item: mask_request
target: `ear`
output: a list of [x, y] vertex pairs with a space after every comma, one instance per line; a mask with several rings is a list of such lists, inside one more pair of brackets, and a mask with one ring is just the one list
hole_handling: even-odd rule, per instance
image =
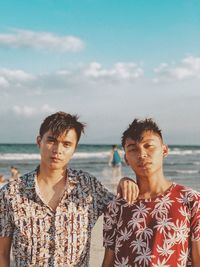
[[41, 141], [41, 137], [39, 136], [37, 136], [36, 142], [38, 147], [40, 148]]
[[129, 166], [128, 159], [127, 161], [126, 155], [125, 153], [124, 158], [124, 159], [127, 165]]
[[167, 145], [163, 144], [163, 157], [167, 157], [169, 152], [169, 149]]

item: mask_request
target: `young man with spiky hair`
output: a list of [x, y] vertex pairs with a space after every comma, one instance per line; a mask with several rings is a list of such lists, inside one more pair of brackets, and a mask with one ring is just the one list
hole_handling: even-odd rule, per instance
[[193, 190], [184, 186], [176, 184], [165, 177], [163, 171], [163, 160], [168, 154], [168, 148], [163, 142], [161, 131], [152, 119], [139, 120], [135, 119], [123, 134], [122, 139], [122, 145], [125, 151], [125, 160], [135, 173], [139, 189], [139, 195], [137, 201], [131, 206], [121, 200], [112, 201], [108, 206], [107, 211], [104, 216], [104, 237], [105, 255], [102, 267], [117, 267], [121, 266], [126, 267], [188, 267], [200, 267], [200, 194]]
[[[68, 163], [72, 157], [75, 151], [82, 132], [84, 131], [84, 124], [78, 121], [78, 117], [62, 112], [58, 112], [47, 117], [41, 125], [39, 135], [37, 138], [37, 144], [40, 150], [41, 160], [37, 169], [4, 186], [0, 192], [0, 267], [10, 267], [10, 254], [11, 244], [15, 266], [20, 267], [56, 267], [67, 266], [86, 267], [89, 263], [89, 254], [91, 235], [91, 231], [95, 223], [109, 201], [113, 198], [113, 194], [108, 191], [97, 179], [88, 173], [68, 168]], [[129, 200], [132, 201], [134, 188], [134, 183], [124, 178], [120, 183], [120, 188], [123, 189], [125, 196], [129, 195]]]

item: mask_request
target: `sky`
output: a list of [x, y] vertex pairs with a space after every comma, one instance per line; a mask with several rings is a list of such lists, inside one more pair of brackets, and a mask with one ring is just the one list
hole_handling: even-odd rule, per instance
[[34, 143], [41, 123], [45, 117], [57, 111], [63, 111], [79, 115], [81, 121], [87, 123], [85, 135], [81, 139], [81, 143], [92, 144], [107, 144], [120, 143], [121, 134], [135, 118], [143, 119], [149, 116], [156, 121], [162, 130], [165, 142], [169, 144], [192, 145], [200, 145], [200, 21], [200, 1], [193, 0], [73, 0], [2, 0], [0, 6], [0, 143]]

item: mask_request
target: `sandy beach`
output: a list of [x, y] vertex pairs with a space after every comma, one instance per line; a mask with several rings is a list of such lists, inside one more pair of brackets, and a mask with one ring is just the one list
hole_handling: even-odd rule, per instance
[[100, 267], [102, 263], [104, 253], [103, 242], [103, 216], [101, 216], [98, 220], [93, 230], [92, 235], [91, 250], [90, 263], [90, 267]]

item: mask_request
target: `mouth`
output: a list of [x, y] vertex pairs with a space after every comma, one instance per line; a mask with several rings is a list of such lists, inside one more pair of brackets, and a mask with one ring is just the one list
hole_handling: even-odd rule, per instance
[[50, 161], [56, 162], [60, 162], [62, 160], [60, 158], [54, 157], [49, 158], [52, 160]]
[[151, 165], [153, 163], [149, 162], [140, 162], [138, 165], [139, 168], [145, 168]]

